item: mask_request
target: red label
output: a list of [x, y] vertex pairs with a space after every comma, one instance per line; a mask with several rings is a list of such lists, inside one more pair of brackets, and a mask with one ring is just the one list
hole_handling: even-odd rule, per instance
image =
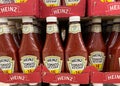
[[11, 6], [6, 5], [2, 5], [1, 7], [0, 5], [0, 13], [10, 13], [8, 12], [16, 13], [20, 13], [20, 7], [16, 5], [9, 5]]
[[62, 7], [63, 8], [54, 8], [50, 11], [52, 11], [52, 15], [61, 14], [70, 14], [71, 9], [70, 8], [66, 8]]

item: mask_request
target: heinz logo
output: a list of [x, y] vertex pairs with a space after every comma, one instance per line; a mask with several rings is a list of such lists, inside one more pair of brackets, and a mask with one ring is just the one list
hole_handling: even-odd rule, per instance
[[70, 9], [66, 8], [54, 8], [56, 9], [52, 9], [52, 13], [55, 14], [69, 14], [70, 13]]
[[8, 6], [4, 5], [5, 6], [0, 6], [0, 11], [1, 13], [5, 13], [9, 12], [18, 13], [19, 11], [19, 6], [14, 6], [16, 5], [11, 6], [13, 5]]
[[10, 80], [22, 80], [22, 81], [26, 79], [25, 76], [21, 76], [17, 75], [19, 76], [10, 76]]
[[120, 10], [120, 4], [112, 4], [108, 5], [108, 9], [107, 7], [108, 11], [115, 11]]
[[66, 80], [69, 81], [73, 81], [73, 77], [67, 76], [58, 76], [57, 79], [58, 81], [62, 81]]
[[107, 76], [107, 80], [120, 80], [120, 74], [112, 74]]

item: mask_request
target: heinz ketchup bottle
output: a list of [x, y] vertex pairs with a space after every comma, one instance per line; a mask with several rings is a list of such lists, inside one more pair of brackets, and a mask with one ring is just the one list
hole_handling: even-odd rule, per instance
[[[120, 18], [117, 18], [113, 20], [115, 21], [114, 28], [115, 26], [114, 31], [115, 29], [114, 35], [111, 35], [115, 37], [114, 38], [111, 43], [111, 46], [107, 48], [109, 48], [109, 52], [110, 52], [112, 53], [108, 55], [112, 56], [110, 58], [110, 67], [109, 67], [111, 72], [112, 70], [113, 72], [116, 71], [120, 71], [120, 48], [119, 50], [120, 46], [120, 39], [119, 41], [120, 37], [120, 32], [119, 34], [120, 30]], [[116, 35], [115, 36], [115, 34], [116, 34]]]
[[[62, 45], [59, 34], [59, 31], [57, 23], [57, 17], [47, 17], [46, 19], [47, 23], [46, 32], [46, 39], [42, 54], [43, 56], [43, 60], [44, 64], [48, 70], [52, 73], [58, 74], [62, 72], [64, 72], [64, 53]], [[53, 85], [58, 85], [57, 83], [55, 84], [50, 84]]]
[[10, 29], [8, 25], [8, 20], [5, 18], [0, 18], [0, 41], [1, 39], [0, 44], [0, 68], [4, 73], [11, 74], [15, 72], [18, 72], [18, 63], [16, 62], [18, 62], [17, 58], [18, 60], [18, 49], [15, 43], [11, 33]]
[[96, 17], [92, 19], [92, 23], [91, 36], [87, 45], [87, 48], [89, 56], [89, 65], [93, 66], [99, 70], [99, 71], [103, 71], [104, 64], [106, 55], [106, 47], [102, 37], [102, 33], [100, 32], [102, 32], [101, 25], [101, 18], [98, 18]]
[[110, 70], [111, 56], [111, 51], [114, 45], [118, 39], [118, 37], [120, 34], [120, 18], [115, 18], [113, 21], [113, 25], [114, 23], [112, 30], [112, 31], [108, 40], [107, 45], [106, 43], [107, 47], [107, 55], [105, 67], [105, 70], [109, 72]]
[[[87, 60], [88, 55], [87, 51], [83, 42], [81, 31], [81, 26], [79, 22], [80, 22], [80, 17], [78, 16], [71, 16], [69, 19], [70, 24], [69, 27], [69, 32], [68, 39], [65, 51], [65, 55], [66, 67], [66, 71], [72, 74], [77, 74], [82, 73], [82, 71], [86, 68], [87, 64], [88, 60], [87, 62], [88, 58]], [[79, 84], [71, 84], [72, 86], [76, 85], [74, 86], [79, 86]]]
[[41, 52], [39, 42], [36, 34], [35, 31], [33, 24], [33, 19], [29, 17], [24, 17], [22, 18], [23, 24], [22, 32], [23, 34], [22, 41], [20, 46], [19, 53], [20, 60], [21, 70], [23, 73], [28, 74], [32, 72], [34, 72], [34, 71], [38, 66], [40, 64], [40, 60]]

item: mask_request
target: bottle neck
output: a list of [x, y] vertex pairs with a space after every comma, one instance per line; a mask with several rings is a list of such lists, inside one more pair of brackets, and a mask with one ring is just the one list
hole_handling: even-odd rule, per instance
[[28, 34], [35, 33], [34, 25], [32, 24], [23, 24], [22, 33], [24, 34]]
[[73, 22], [75, 23], [70, 23], [69, 28], [69, 33], [74, 34], [80, 33], [81, 31], [81, 24], [78, 22]]
[[46, 29], [47, 27], [46, 33], [50, 35], [54, 34], [59, 33], [59, 31], [57, 23], [48, 23]]
[[113, 27], [112, 31], [119, 32], [120, 32], [120, 24], [114, 24]]
[[100, 33], [102, 32], [102, 29], [101, 24], [93, 24], [92, 27], [91, 32]]

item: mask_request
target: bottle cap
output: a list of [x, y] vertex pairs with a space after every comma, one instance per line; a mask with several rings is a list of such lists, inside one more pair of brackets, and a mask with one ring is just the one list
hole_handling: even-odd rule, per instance
[[0, 23], [7, 23], [8, 21], [8, 19], [6, 18], [0, 18]]
[[120, 18], [116, 18], [112, 21], [115, 23], [116, 23], [120, 22]]
[[69, 17], [69, 22], [79, 22], [80, 20], [80, 16], [73, 16]]
[[101, 21], [102, 21], [100, 17], [96, 17], [92, 19], [92, 23], [101, 23]]
[[30, 23], [28, 22], [32, 23], [33, 22], [33, 18], [29, 17], [23, 17], [22, 20], [23, 23]]
[[13, 21], [8, 21], [8, 25], [15, 25], [17, 24]]
[[80, 86], [80, 84], [69, 84], [72, 86]]
[[48, 22], [57, 22], [57, 17], [51, 16], [52, 17], [47, 17], [46, 20]]

